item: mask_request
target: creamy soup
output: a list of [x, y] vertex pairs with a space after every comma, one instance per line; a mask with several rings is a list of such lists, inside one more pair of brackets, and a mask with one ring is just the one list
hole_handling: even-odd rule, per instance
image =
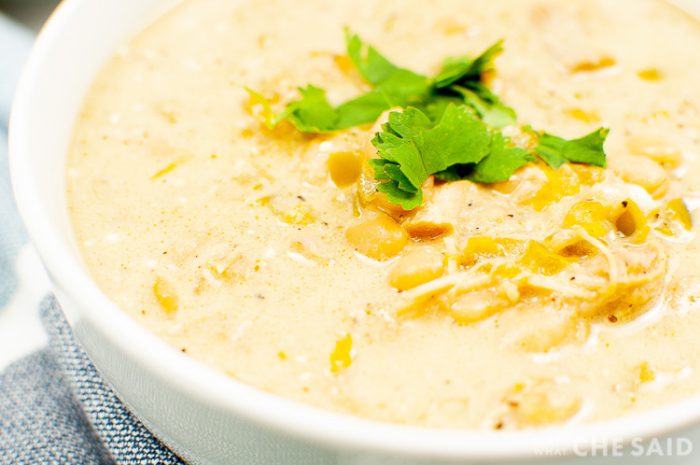
[[[237, 380], [275, 394], [323, 408], [389, 422], [474, 429], [513, 429], [602, 420], [700, 394], [700, 251], [691, 213], [699, 205], [700, 145], [700, 29], [696, 21], [663, 2], [648, 0], [432, 0], [268, 0], [262, 1], [192, 0], [186, 1], [115, 52], [90, 88], [77, 122], [67, 169], [69, 211], [84, 261], [100, 287], [128, 314], [179, 350]], [[371, 139], [398, 124], [386, 110], [357, 124], [303, 131], [288, 113], [276, 118], [310, 83], [325, 91], [332, 107], [386, 85], [359, 71], [346, 50], [344, 28], [371, 44], [389, 61], [420, 76], [436, 76], [447, 57], [475, 57], [502, 37], [504, 52], [468, 81], [477, 94], [452, 92], [453, 108], [480, 131], [478, 138], [460, 130], [415, 146], [442, 156], [449, 143], [481, 144], [493, 156], [496, 137], [524, 159], [510, 176], [475, 178], [478, 164], [455, 165], [460, 181], [426, 169], [425, 183], [399, 185], [403, 193], [422, 195], [417, 204], [400, 206], [376, 171], [377, 161], [396, 167]], [[586, 157], [601, 156], [601, 127], [611, 129], [605, 142], [606, 168]], [[547, 140], [566, 161], [558, 167], [541, 147]], [[391, 101], [394, 114], [406, 114], [406, 102]]]

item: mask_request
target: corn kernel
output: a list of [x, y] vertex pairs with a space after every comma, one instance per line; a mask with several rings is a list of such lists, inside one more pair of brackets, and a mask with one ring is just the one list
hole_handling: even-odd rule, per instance
[[305, 204], [300, 203], [283, 213], [282, 218], [286, 223], [301, 226], [306, 226], [315, 222], [315, 218], [312, 211], [310, 207]]
[[510, 178], [510, 180], [497, 183], [491, 184], [491, 188], [500, 193], [505, 194], [511, 194], [517, 189], [520, 184], [518, 180]]
[[329, 264], [329, 259], [318, 252], [304, 242], [300, 241], [292, 241], [289, 248], [289, 251], [294, 254], [298, 254], [308, 260], [315, 262], [321, 266], [325, 266]]
[[653, 369], [651, 369], [649, 363], [645, 361], [638, 366], [639, 380], [640, 383], [644, 383], [653, 381], [656, 379], [656, 375]]
[[547, 206], [565, 197], [578, 193], [581, 188], [581, 181], [576, 172], [567, 165], [556, 170], [549, 167], [541, 167], [547, 177], [547, 181], [533, 197], [531, 201], [531, 204], [535, 210], [539, 211], [543, 209]]
[[516, 420], [520, 426], [540, 426], [564, 422], [576, 414], [581, 409], [581, 399], [575, 395], [553, 383], [542, 381], [526, 388], [513, 396], [509, 403]]
[[526, 251], [521, 259], [521, 263], [533, 272], [539, 274], [547, 276], [555, 275], [563, 270], [572, 260], [552, 252], [542, 244], [536, 241], [530, 240], [528, 244]]
[[153, 286], [153, 292], [158, 302], [167, 315], [173, 315], [179, 308], [179, 299], [175, 288], [169, 282], [158, 276]]
[[249, 97], [245, 107], [248, 113], [255, 117], [262, 124], [269, 129], [273, 129], [275, 116], [271, 105], [277, 98], [270, 99], [251, 89], [245, 87], [245, 90], [248, 94]]
[[435, 25], [438, 29], [446, 35], [455, 35], [463, 33], [467, 30], [467, 27], [452, 17], [445, 17], [437, 21]]
[[600, 203], [596, 201], [583, 201], [574, 205], [569, 211], [564, 219], [563, 226], [569, 228], [578, 225], [583, 227], [587, 233], [596, 238], [601, 238], [605, 236], [608, 229], [606, 225], [608, 214], [607, 209]]
[[346, 74], [350, 74], [356, 72], [355, 66], [350, 57], [344, 54], [333, 54], [333, 60], [335, 65], [342, 73]]
[[406, 230], [412, 238], [421, 241], [427, 241], [450, 235], [453, 233], [454, 229], [452, 225], [447, 223], [433, 223], [426, 221], [422, 222], [408, 222], [406, 225]]
[[396, 203], [391, 202], [386, 194], [382, 192], [376, 192], [372, 199], [372, 205], [374, 206], [379, 210], [387, 214], [396, 219], [400, 218], [405, 215], [409, 212]]
[[644, 156], [664, 166], [671, 168], [678, 167], [682, 161], [682, 155], [679, 149], [665, 140], [661, 138], [645, 136], [636, 136], [627, 139], [627, 148], [631, 153]]
[[501, 264], [494, 269], [492, 273], [494, 276], [505, 279], [512, 279], [520, 275], [522, 271], [520, 267], [510, 264]]
[[155, 180], [169, 173], [179, 166], [179, 162], [175, 161], [170, 163], [163, 168], [158, 171], [151, 176], [151, 180]]
[[655, 68], [649, 68], [638, 71], [637, 74], [641, 79], [648, 81], [659, 81], [663, 79], [664, 75], [659, 69]]
[[359, 179], [361, 172], [361, 158], [357, 153], [349, 152], [335, 152], [330, 154], [328, 161], [328, 168], [331, 179], [335, 185], [341, 188], [347, 187], [353, 184]]
[[336, 374], [350, 366], [352, 362], [351, 352], [353, 343], [351, 335], [347, 334], [344, 338], [337, 341], [333, 350], [330, 356], [331, 372]]
[[678, 234], [681, 230], [690, 231], [693, 226], [692, 216], [687, 207], [682, 199], [677, 198], [669, 201], [661, 211], [656, 215], [661, 221], [655, 227], [656, 231], [667, 236], [673, 236]]
[[365, 221], [347, 229], [346, 233], [346, 237], [349, 242], [357, 251], [366, 256], [378, 260], [384, 260], [398, 255], [408, 242], [408, 235], [402, 226], [387, 215], [383, 214], [379, 214], [375, 217]]
[[454, 319], [456, 323], [465, 325], [479, 322], [488, 318], [505, 308], [510, 302], [494, 289], [484, 289], [463, 294], [448, 306], [449, 315]]
[[594, 61], [582, 61], [574, 65], [571, 69], [571, 73], [587, 73], [599, 71], [603, 69], [611, 67], [616, 65], [616, 60], [613, 58], [608, 56], [604, 56]]
[[561, 305], [551, 299], [559, 300], [552, 293], [551, 289], [538, 288], [530, 283], [524, 283], [521, 287], [523, 297], [546, 300], [552, 302], [548, 305], [543, 302], [538, 306], [520, 306], [518, 320], [519, 326], [513, 330], [511, 342], [513, 348], [529, 352], [539, 352], [543, 353], [559, 349], [566, 345], [584, 342], [590, 336], [591, 324], [591, 318], [587, 318], [582, 314], [578, 313], [576, 306]]
[[667, 205], [668, 210], [672, 213], [672, 218], [679, 222], [685, 230], [691, 230], [693, 225], [692, 221], [692, 217], [684, 201], [680, 198], [676, 198], [669, 201]]
[[377, 190], [377, 186], [381, 183], [375, 179], [374, 172], [374, 168], [365, 159], [361, 164], [357, 195], [358, 206], [366, 207], [372, 209], [378, 209], [396, 219], [400, 218], [408, 212], [399, 205], [391, 202], [386, 194]]
[[438, 278], [444, 273], [445, 267], [445, 258], [442, 253], [430, 247], [421, 247], [410, 252], [403, 256], [396, 264], [389, 274], [389, 281], [391, 286], [399, 290], [408, 290]]
[[645, 240], [649, 233], [649, 229], [648, 221], [645, 214], [635, 202], [629, 199], [622, 202], [622, 210], [615, 223], [617, 230], [625, 236], [630, 237], [635, 242], [640, 242]]
[[468, 240], [463, 257], [463, 263], [466, 265], [472, 265], [476, 263], [480, 257], [490, 257], [505, 256], [505, 251], [499, 245], [494, 238], [486, 236], [482, 237], [472, 237]]
[[577, 107], [565, 109], [564, 113], [569, 116], [585, 123], [592, 123], [600, 121], [600, 116], [596, 112], [592, 111], [587, 111]]
[[586, 240], [581, 239], [570, 243], [559, 249], [555, 249], [559, 254], [565, 257], [581, 257], [590, 256], [594, 255], [599, 252], [599, 249]]
[[669, 185], [669, 175], [659, 163], [649, 158], [641, 156], [629, 156], [624, 159], [623, 163], [619, 163], [615, 166], [615, 170], [626, 182], [638, 185], [645, 189], [651, 195], [656, 198], [662, 197], [667, 192]]
[[567, 166], [575, 173], [577, 181], [583, 186], [590, 186], [603, 180], [606, 171], [602, 168], [590, 165], [578, 164], [571, 164]]

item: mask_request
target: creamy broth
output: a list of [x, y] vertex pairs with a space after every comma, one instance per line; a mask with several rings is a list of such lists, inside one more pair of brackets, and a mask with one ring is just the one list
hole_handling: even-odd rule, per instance
[[[389, 422], [475, 429], [507, 429], [601, 420], [648, 409], [700, 393], [700, 298], [699, 239], [684, 217], [681, 198], [692, 212], [700, 200], [700, 95], [695, 82], [700, 73], [700, 29], [695, 21], [662, 2], [647, 0], [470, 0], [402, 1], [352, 0], [255, 1], [188, 0], [115, 52], [92, 86], [77, 122], [67, 170], [69, 210], [86, 265], [99, 285], [125, 312], [184, 353], [236, 379], [269, 392], [320, 407]], [[308, 137], [284, 125], [272, 132], [261, 125], [261, 109], [243, 89], [248, 86], [271, 98], [275, 110], [297, 97], [297, 88], [312, 82], [325, 88], [336, 103], [368, 89], [344, 55], [343, 27], [359, 32], [395, 63], [432, 76], [447, 56], [475, 55], [501, 37], [506, 43], [490, 85], [525, 123], [568, 137], [578, 137], [602, 125], [612, 129], [606, 144], [608, 169], [569, 165], [553, 171], [535, 162], [520, 170], [510, 182], [491, 187], [463, 181], [431, 186], [424, 206], [410, 215], [398, 215], [360, 181], [339, 188], [329, 176], [329, 158], [348, 152], [361, 159], [376, 156], [370, 142], [377, 125]], [[399, 228], [394, 250], [377, 253], [367, 221]], [[580, 202], [597, 202], [608, 219], [566, 218]]]

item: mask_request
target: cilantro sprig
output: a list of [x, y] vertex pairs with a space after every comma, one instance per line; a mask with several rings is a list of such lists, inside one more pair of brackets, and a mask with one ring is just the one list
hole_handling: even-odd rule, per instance
[[494, 61], [503, 51], [503, 41], [498, 41], [475, 58], [463, 57], [446, 59], [439, 74], [430, 78], [393, 64], [374, 47], [366, 43], [357, 35], [346, 31], [346, 51], [359, 73], [371, 85], [371, 90], [337, 106], [330, 104], [324, 89], [311, 85], [299, 89], [300, 98], [289, 103], [283, 112], [270, 119], [273, 126], [286, 119], [299, 131], [309, 133], [327, 133], [375, 122], [385, 111], [394, 108], [403, 108], [390, 114], [388, 121], [372, 141], [380, 158], [370, 160], [379, 184], [377, 189], [386, 194], [389, 200], [409, 211], [421, 205], [423, 200], [421, 186], [431, 176], [444, 181], [467, 180], [487, 184], [506, 181], [520, 168], [538, 158], [555, 169], [566, 163], [583, 163], [601, 167], [606, 166], [606, 156], [603, 148], [609, 129], [601, 128], [581, 138], [569, 140], [544, 132], [538, 132], [527, 126], [522, 129], [538, 139], [534, 149], [518, 147], [502, 133], [501, 128], [517, 124], [517, 113], [502, 101], [484, 82], [486, 75], [494, 70]]
[[445, 61], [442, 71], [433, 79], [433, 90], [439, 96], [457, 95], [463, 99], [464, 103], [472, 107], [486, 123], [493, 127], [500, 128], [516, 123], [516, 114], [514, 110], [506, 105], [482, 82], [484, 74], [493, 71], [493, 62], [503, 51], [503, 40], [494, 44], [472, 61], [469, 57], [455, 58], [449, 58]]
[[392, 201], [399, 204], [406, 210], [414, 209], [422, 203], [422, 193], [419, 187], [433, 174], [443, 172], [460, 164], [477, 163], [484, 159], [489, 151], [491, 139], [488, 129], [468, 107], [449, 104], [445, 110], [439, 122], [435, 125], [421, 110], [411, 107], [402, 112], [392, 112], [389, 117], [389, 122], [383, 126], [383, 131], [375, 136], [373, 143], [378, 150], [381, 158], [369, 161], [375, 169], [376, 179], [386, 181], [378, 186], [379, 190], [386, 193]]
[[370, 91], [335, 107], [329, 102], [325, 90], [312, 85], [300, 88], [300, 99], [290, 102], [284, 111], [276, 118], [277, 122], [286, 119], [302, 132], [313, 133], [327, 133], [374, 122], [384, 112], [392, 108], [412, 106], [424, 109], [435, 119], [439, 118], [449, 103], [465, 104], [475, 109], [480, 116], [496, 127], [502, 127], [515, 122], [515, 112], [500, 101], [497, 96], [481, 83], [481, 76], [492, 69], [492, 60], [503, 51], [501, 40], [474, 59], [466, 57], [448, 59], [437, 76], [430, 78], [393, 64], [374, 47], [366, 43], [357, 35], [346, 31], [346, 51], [359, 73], [373, 87]]
[[301, 98], [288, 104], [285, 110], [276, 120], [280, 121], [286, 119], [302, 132], [315, 133], [331, 132], [374, 122], [386, 110], [397, 107], [403, 107], [425, 100], [430, 89], [430, 83], [428, 78], [393, 64], [382, 55], [373, 47], [365, 43], [356, 35], [346, 31], [346, 46], [348, 55], [361, 75], [373, 88], [370, 92], [343, 103], [336, 107], [330, 104], [324, 90], [312, 85], [299, 89]]
[[420, 187], [432, 174], [444, 181], [467, 179], [477, 182], [492, 183], [508, 180], [516, 170], [536, 158], [522, 148], [510, 146], [508, 140], [498, 131], [493, 131], [482, 121], [474, 110], [467, 106], [450, 103], [437, 124], [432, 123], [429, 117], [419, 109], [411, 107], [402, 112], [392, 112], [382, 131], [376, 135], [372, 142], [381, 158], [369, 160], [375, 171], [376, 180], [383, 181], [378, 187], [394, 203], [399, 204], [404, 210], [410, 210], [422, 205], [422, 192]]
[[582, 163], [605, 168], [606, 162], [603, 146], [609, 130], [601, 128], [579, 139], [568, 140], [542, 132], [533, 151], [513, 145], [511, 140], [479, 118], [477, 112], [465, 105], [459, 106], [450, 103], [437, 124], [431, 123], [429, 118], [418, 109], [410, 107], [401, 112], [392, 112], [382, 130], [372, 141], [380, 157], [369, 161], [375, 170], [376, 179], [383, 182], [377, 188], [386, 194], [391, 202], [399, 205], [406, 210], [411, 210], [421, 205], [423, 200], [421, 187], [431, 174], [442, 181], [470, 180], [477, 183], [492, 184], [509, 180], [515, 172], [538, 157], [553, 168], [557, 169], [564, 163]]
[[565, 163], [570, 162], [587, 164], [600, 167], [606, 167], [606, 159], [603, 146], [610, 130], [606, 128], [600, 128], [595, 131], [583, 137], [572, 140], [567, 140], [557, 136], [544, 132], [538, 134], [538, 143], [535, 149], [537, 155], [553, 168], [558, 168]]

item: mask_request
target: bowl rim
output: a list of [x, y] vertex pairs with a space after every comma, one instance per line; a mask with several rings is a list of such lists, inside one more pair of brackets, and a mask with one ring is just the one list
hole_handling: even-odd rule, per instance
[[102, 292], [54, 231], [29, 159], [25, 154], [29, 152], [28, 142], [32, 136], [32, 114], [41, 110], [41, 103], [34, 96], [34, 89], [46, 83], [41, 78], [46, 57], [52, 50], [54, 39], [66, 33], [76, 13], [87, 0], [65, 0], [59, 6], [39, 34], [24, 70], [17, 90], [10, 120], [9, 141], [9, 164], [15, 198], [24, 224], [55, 286], [76, 302], [81, 314], [128, 357], [151, 372], [157, 379], [197, 401], [289, 436], [325, 447], [379, 453], [397, 456], [443, 459], [485, 459], [494, 460], [539, 457], [543, 451], [559, 451], [570, 455], [599, 444], [628, 443], [634, 439], [658, 437], [698, 424], [700, 417], [700, 394], [662, 407], [601, 422], [519, 431], [481, 431], [432, 428], [385, 423], [324, 410], [268, 393], [228, 377], [182, 353], [147, 330], [124, 312]]

